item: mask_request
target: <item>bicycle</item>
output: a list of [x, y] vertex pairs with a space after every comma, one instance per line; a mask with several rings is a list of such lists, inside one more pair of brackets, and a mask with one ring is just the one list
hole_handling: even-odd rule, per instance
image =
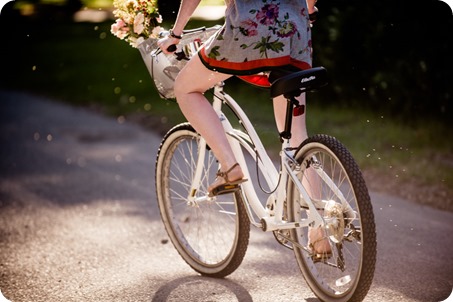
[[[316, 296], [323, 301], [363, 301], [372, 283], [376, 258], [376, 233], [372, 206], [366, 185], [359, 168], [347, 148], [336, 139], [326, 135], [315, 135], [308, 138], [297, 148], [289, 148], [292, 114], [301, 109], [296, 98], [300, 93], [319, 88], [326, 84], [326, 70], [320, 67], [289, 74], [278, 79], [270, 87], [271, 98], [283, 94], [287, 100], [286, 123], [285, 129], [281, 134], [280, 169], [275, 167], [248, 117], [236, 101], [223, 90], [224, 83], [218, 83], [214, 88], [212, 105], [218, 114], [238, 162], [249, 181], [242, 183], [239, 190], [231, 194], [208, 197], [207, 188], [214, 179], [219, 167], [218, 162], [203, 138], [187, 123], [176, 125], [164, 136], [158, 151], [155, 170], [157, 199], [162, 220], [172, 243], [183, 259], [197, 272], [206, 276], [221, 278], [233, 273], [241, 264], [248, 246], [250, 225], [260, 228], [266, 232], [272, 232], [279, 243], [293, 251], [299, 267], [307, 283]], [[211, 34], [216, 31], [218, 27], [197, 29], [185, 32], [176, 55], [166, 56], [157, 48], [156, 41], [148, 40], [139, 47], [141, 54], [156, 85], [163, 98], [172, 98], [172, 81], [184, 63]], [[322, 240], [328, 240], [331, 252], [316, 253], [309, 241], [309, 229], [321, 230], [324, 234]], [[269, 189], [265, 203], [260, 201], [248, 167], [250, 157], [254, 163], [260, 188], [265, 191], [259, 178], [263, 178]], [[227, 106], [244, 130], [235, 129], [223, 110]]]

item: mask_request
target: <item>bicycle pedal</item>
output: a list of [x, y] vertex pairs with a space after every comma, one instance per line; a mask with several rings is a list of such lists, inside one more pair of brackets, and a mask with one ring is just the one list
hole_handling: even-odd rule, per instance
[[233, 193], [239, 190], [239, 185], [235, 184], [236, 185], [222, 185], [212, 190], [209, 195], [211, 197], [221, 195], [230, 194], [228, 193]]
[[314, 263], [320, 262], [324, 262], [331, 258], [332, 257], [332, 253], [313, 253], [311, 256], [312, 259]]

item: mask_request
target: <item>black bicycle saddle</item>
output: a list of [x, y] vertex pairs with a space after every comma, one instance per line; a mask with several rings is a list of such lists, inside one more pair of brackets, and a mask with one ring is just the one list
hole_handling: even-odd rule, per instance
[[317, 67], [309, 69], [295, 72], [280, 77], [271, 83], [271, 89], [270, 93], [272, 98], [279, 96], [283, 94], [287, 98], [299, 96], [303, 92], [319, 88], [323, 86], [327, 85], [327, 72], [325, 68], [321, 67]]

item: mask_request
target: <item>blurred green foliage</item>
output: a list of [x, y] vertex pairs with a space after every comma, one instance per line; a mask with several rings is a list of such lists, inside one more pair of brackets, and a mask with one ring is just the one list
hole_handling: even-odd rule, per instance
[[333, 0], [331, 1], [318, 1], [320, 16], [313, 29], [314, 58], [315, 64], [326, 66], [331, 77], [331, 85], [326, 91], [325, 102], [340, 103], [344, 106], [359, 106], [390, 113], [394, 117], [399, 117], [410, 123], [417, 119], [435, 118], [451, 124], [453, 88], [453, 36], [451, 32], [453, 28], [453, 17], [451, 9], [444, 2], [436, 0], [395, 1], [391, 0], [373, 1], [348, 0], [350, 1]]
[[[313, 28], [314, 65], [321, 65], [327, 68], [330, 75], [330, 84], [322, 93], [323, 102], [348, 107], [370, 108], [403, 120], [408, 123], [427, 118], [439, 119], [451, 126], [453, 86], [453, 36], [450, 32], [453, 28], [453, 17], [451, 9], [444, 2], [437, 0], [396, 1], [392, 0], [372, 1], [350, 0], [323, 0], [316, 3], [320, 11], [318, 20]], [[31, 3], [34, 7], [29, 13], [29, 20], [35, 20], [48, 27], [54, 27], [71, 20], [72, 14], [82, 6], [86, 7], [107, 9], [112, 0], [17, 0], [14, 5], [26, 12]], [[168, 24], [174, 20], [180, 0], [161, 0], [160, 4]], [[14, 30], [7, 30], [6, 38], [14, 40], [18, 38]], [[211, 5], [218, 4], [220, 0], [203, 0], [202, 4]], [[16, 12], [9, 10], [1, 15], [1, 19], [5, 19]], [[28, 23], [21, 18], [19, 26], [18, 31]], [[6, 28], [11, 28], [11, 24], [5, 24]], [[22, 38], [16, 42], [23, 43]], [[108, 36], [108, 29], [104, 29]]]

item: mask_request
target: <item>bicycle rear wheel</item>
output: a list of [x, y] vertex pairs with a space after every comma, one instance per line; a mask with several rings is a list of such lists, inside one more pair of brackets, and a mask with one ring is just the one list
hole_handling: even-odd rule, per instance
[[[319, 242], [329, 243], [330, 249], [324, 247], [322, 251], [316, 252], [309, 239], [308, 228], [299, 228], [291, 230], [291, 237], [298, 244], [294, 244], [294, 250], [297, 262], [308, 285], [319, 299], [323, 301], [362, 301], [366, 295], [371, 285], [374, 273], [376, 257], [376, 237], [374, 217], [372, 206], [365, 182], [357, 165], [348, 150], [338, 141], [332, 137], [324, 135], [316, 135], [304, 141], [297, 151], [295, 157], [300, 166], [299, 177], [307, 191], [316, 202], [317, 211], [323, 216], [325, 223], [321, 230], [317, 230], [321, 236]], [[288, 216], [296, 221], [307, 217], [307, 206], [293, 183], [289, 181], [288, 188]]]
[[[206, 200], [198, 202], [187, 202], [198, 159], [200, 137], [188, 123], [177, 125], [167, 133], [160, 146], [156, 163], [156, 187], [158, 203], [161, 216], [167, 232], [174, 246], [185, 261], [197, 272], [212, 277], [223, 277], [233, 272], [241, 263], [247, 249], [250, 229], [250, 223], [239, 192], [218, 196], [213, 200]], [[213, 153], [207, 148], [205, 155], [200, 187], [196, 195], [197, 197], [206, 196], [207, 187], [214, 179], [219, 165]]]

